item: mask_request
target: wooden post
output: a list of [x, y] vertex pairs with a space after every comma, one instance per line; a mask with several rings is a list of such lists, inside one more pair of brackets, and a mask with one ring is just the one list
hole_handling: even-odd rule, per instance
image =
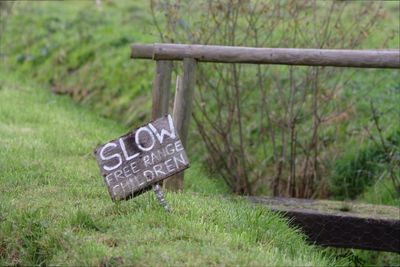
[[[171, 80], [172, 68], [172, 61], [156, 60], [156, 71], [153, 83], [152, 96], [152, 119], [155, 120], [160, 117], [164, 115], [168, 114], [169, 99], [170, 91]], [[154, 187], [154, 192], [155, 190], [157, 196], [161, 194], [160, 187]], [[162, 181], [158, 184], [162, 185], [163, 183]]]
[[158, 60], [156, 64], [156, 72], [155, 77], [153, 82], [152, 101], [152, 119], [154, 120], [164, 115], [168, 114], [168, 109], [170, 89], [171, 81], [172, 65], [172, 61], [168, 61]]
[[[188, 132], [192, 110], [193, 99], [195, 82], [196, 60], [192, 58], [183, 58], [183, 78], [177, 77], [176, 89], [174, 102], [173, 115], [174, 124], [179, 135], [184, 148], [186, 149]], [[178, 191], [183, 189], [183, 179], [184, 177], [183, 172], [181, 172], [172, 177], [167, 179], [164, 183], [165, 188], [174, 191]]]

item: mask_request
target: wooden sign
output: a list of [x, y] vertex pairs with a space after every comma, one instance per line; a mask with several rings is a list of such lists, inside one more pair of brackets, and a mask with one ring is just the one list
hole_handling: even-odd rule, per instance
[[172, 120], [171, 116], [167, 115], [137, 129], [127, 134], [104, 145], [98, 147], [95, 151], [95, 155], [102, 174], [110, 195], [113, 201], [132, 198], [150, 189], [152, 185], [180, 172], [189, 167], [189, 162], [186, 154]]

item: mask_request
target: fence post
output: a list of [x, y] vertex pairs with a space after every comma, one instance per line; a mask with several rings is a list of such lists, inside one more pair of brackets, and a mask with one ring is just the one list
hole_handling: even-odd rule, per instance
[[[188, 132], [192, 110], [193, 99], [195, 82], [196, 60], [192, 58], [183, 58], [183, 78], [177, 77], [177, 82], [174, 102], [173, 115], [174, 124], [179, 135], [183, 145], [186, 149]], [[167, 189], [174, 191], [178, 191], [183, 189], [183, 180], [184, 176], [182, 172], [170, 178], [165, 180], [164, 185]]]
[[168, 114], [168, 109], [170, 89], [171, 81], [172, 65], [172, 61], [168, 61], [158, 60], [156, 63], [156, 71], [153, 83], [152, 98], [152, 119], [154, 120], [164, 115]]
[[[164, 115], [168, 114], [169, 99], [170, 91], [171, 80], [172, 68], [172, 61], [156, 60], [156, 71], [155, 76], [153, 81], [152, 96], [152, 119], [154, 120]], [[154, 190], [161, 203], [162, 203], [161, 199], [164, 198], [159, 186], [155, 186]], [[170, 209], [162, 204], [166, 210]], [[159, 185], [163, 185], [163, 182], [160, 182]]]

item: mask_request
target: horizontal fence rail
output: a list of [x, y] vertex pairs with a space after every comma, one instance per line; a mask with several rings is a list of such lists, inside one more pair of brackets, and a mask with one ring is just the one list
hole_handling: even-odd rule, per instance
[[400, 50], [355, 50], [333, 49], [313, 49], [291, 48], [264, 48], [203, 45], [171, 44], [132, 44], [131, 58], [137, 58], [159, 60], [182, 60], [185, 58], [192, 58], [202, 62], [237, 63], [264, 64], [303, 65], [310, 66], [324, 66], [347, 67], [374, 68], [400, 68]]

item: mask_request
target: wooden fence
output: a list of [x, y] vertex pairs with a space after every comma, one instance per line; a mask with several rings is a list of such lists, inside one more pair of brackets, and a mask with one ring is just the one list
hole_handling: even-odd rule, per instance
[[[183, 61], [183, 77], [177, 77], [176, 90], [173, 109], [174, 122], [184, 146], [186, 146], [192, 108], [197, 62], [234, 63], [298, 65], [309, 66], [355, 67], [360, 68], [400, 68], [400, 50], [350, 50], [316, 49], [269, 48], [235, 47], [227, 46], [172, 44], [133, 44], [131, 51], [131, 58], [138, 59], [150, 59], [156, 61], [156, 71], [153, 83], [152, 118], [155, 119], [168, 113], [168, 108], [172, 71], [172, 61]], [[311, 225], [314, 220], [332, 221], [332, 214], [313, 212], [313, 216], [311, 221], [306, 218], [311, 218], [309, 213], [301, 212], [290, 212], [282, 210], [295, 222], [306, 231], [311, 241], [324, 245], [393, 251], [400, 252], [400, 221], [398, 217], [387, 222], [379, 220], [378, 225], [383, 232], [390, 232], [390, 235], [377, 235], [373, 242], [367, 242], [369, 238], [352, 238], [350, 243], [343, 238], [333, 243], [330, 237], [340, 235], [340, 228], [336, 227], [331, 229], [323, 228], [328, 233], [325, 238], [314, 231], [321, 231]], [[358, 233], [360, 229], [370, 229], [374, 218], [360, 220], [349, 218], [340, 221], [346, 229], [346, 233]], [[171, 190], [178, 190], [183, 188], [183, 173], [165, 181], [165, 187]]]

